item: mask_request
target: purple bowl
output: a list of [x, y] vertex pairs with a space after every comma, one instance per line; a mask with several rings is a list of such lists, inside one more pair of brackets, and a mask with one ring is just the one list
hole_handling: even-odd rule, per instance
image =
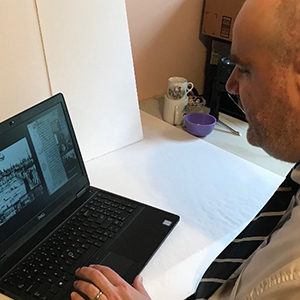
[[202, 137], [207, 135], [211, 133], [216, 123], [216, 118], [208, 114], [202, 113], [190, 113], [185, 116], [185, 123], [187, 131], [193, 135]]

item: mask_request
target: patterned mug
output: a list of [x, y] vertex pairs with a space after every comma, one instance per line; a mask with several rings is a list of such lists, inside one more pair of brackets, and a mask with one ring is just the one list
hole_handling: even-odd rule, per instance
[[194, 86], [192, 82], [188, 82], [187, 79], [186, 79], [182, 77], [170, 77], [168, 80], [168, 87], [167, 94], [168, 98], [177, 100], [183, 98], [185, 98], [189, 92], [193, 89]]

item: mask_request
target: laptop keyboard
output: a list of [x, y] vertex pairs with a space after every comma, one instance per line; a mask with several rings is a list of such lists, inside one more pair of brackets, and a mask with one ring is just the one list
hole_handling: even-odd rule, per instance
[[67, 221], [33, 252], [7, 275], [2, 279], [2, 283], [15, 293], [25, 299], [60, 299], [64, 294], [72, 289], [74, 278], [74, 271], [79, 267], [88, 263], [90, 258], [103, 249], [103, 247], [113, 239], [123, 226], [128, 223], [129, 216], [133, 214], [137, 207], [135, 203], [122, 200], [109, 195], [104, 195], [96, 194]]

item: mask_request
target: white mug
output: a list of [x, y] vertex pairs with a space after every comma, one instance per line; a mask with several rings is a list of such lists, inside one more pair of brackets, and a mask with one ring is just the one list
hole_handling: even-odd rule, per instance
[[180, 99], [186, 97], [188, 93], [192, 90], [194, 86], [192, 82], [188, 82], [185, 78], [181, 77], [170, 77], [168, 80], [168, 87], [167, 94], [170, 99]]
[[179, 125], [181, 124], [183, 120], [183, 116], [185, 107], [188, 103], [188, 97], [186, 96], [180, 99], [174, 100], [176, 99], [171, 99], [166, 95], [165, 94], [163, 113], [163, 119], [167, 122], [173, 125]]

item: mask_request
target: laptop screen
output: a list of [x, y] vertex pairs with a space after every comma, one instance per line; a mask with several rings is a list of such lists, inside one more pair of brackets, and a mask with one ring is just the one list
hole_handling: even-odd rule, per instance
[[[1, 133], [0, 138], [0, 242], [2, 242], [34, 217], [44, 212], [39, 218], [42, 219], [46, 214], [47, 208], [54, 204], [59, 205], [57, 201], [69, 185], [69, 190], [79, 178], [83, 177], [84, 171], [80, 162], [81, 157], [78, 158], [77, 144], [73, 137], [72, 131], [64, 110], [62, 103], [53, 101], [53, 105], [47, 105], [47, 109], [42, 110], [43, 104], [39, 105], [41, 109], [36, 109], [36, 116], [26, 112], [17, 116], [16, 121], [9, 121], [14, 125]], [[59, 95], [56, 97], [63, 97]]]

